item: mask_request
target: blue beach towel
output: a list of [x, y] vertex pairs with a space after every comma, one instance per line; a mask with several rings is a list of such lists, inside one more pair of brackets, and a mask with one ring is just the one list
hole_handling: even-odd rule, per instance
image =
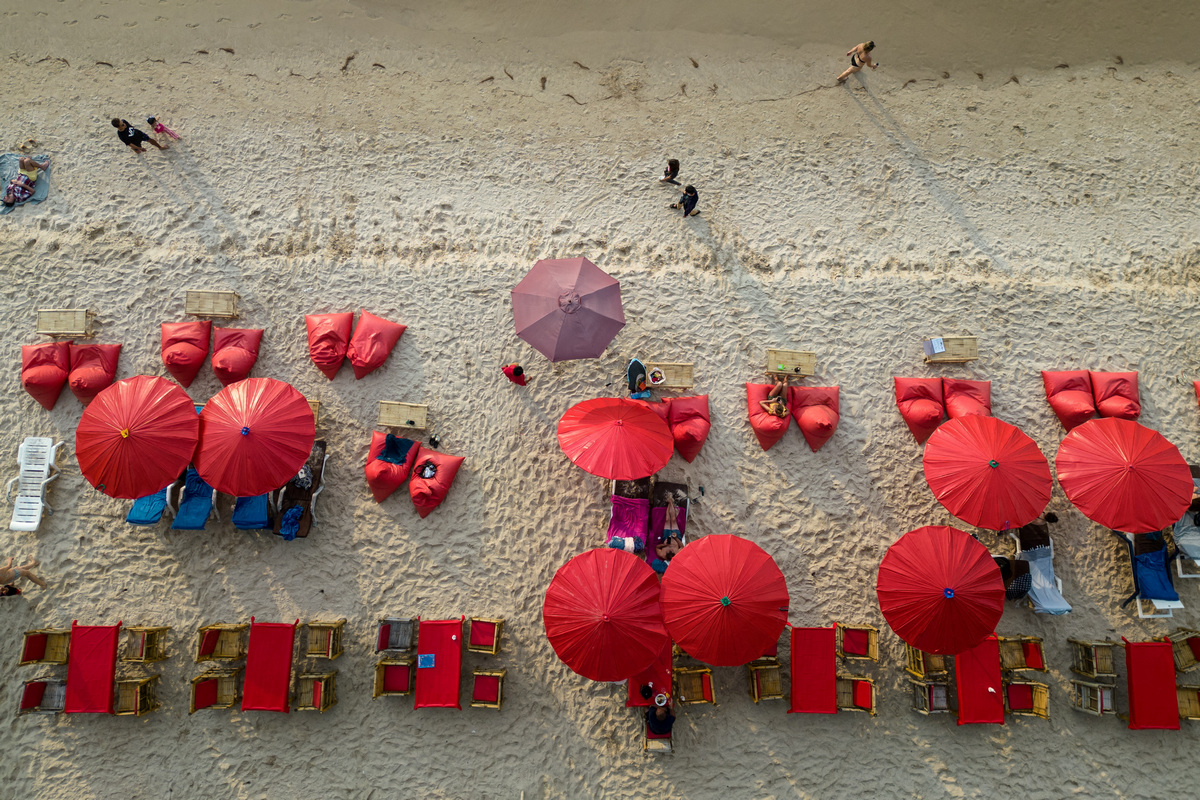
[[[0, 215], [9, 213], [16, 208], [27, 203], [40, 203], [48, 196], [50, 170], [39, 172], [39, 176], [35, 183], [33, 194], [29, 200], [17, 203], [11, 208], [0, 204]], [[10, 180], [18, 175], [19, 160], [22, 156], [16, 153], [5, 153], [0, 156], [0, 179], [5, 187]], [[41, 155], [32, 157], [37, 161], [44, 162], [47, 156]], [[0, 191], [1, 197], [4, 191]]]
[[175, 530], [203, 530], [213, 507], [213, 489], [198, 474], [195, 468], [188, 468], [186, 475], [182, 498], [174, 521], [171, 527]]
[[134, 503], [127, 517], [127, 523], [133, 525], [147, 526], [156, 524], [161, 520], [166, 504], [166, 487], [156, 493], [139, 498]]
[[258, 496], [237, 498], [232, 516], [234, 527], [240, 530], [260, 530], [270, 527], [270, 521], [268, 496], [264, 494]]

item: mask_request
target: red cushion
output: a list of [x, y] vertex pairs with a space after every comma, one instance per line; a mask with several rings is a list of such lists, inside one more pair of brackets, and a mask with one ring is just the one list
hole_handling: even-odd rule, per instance
[[991, 416], [990, 381], [979, 381], [949, 378], [943, 378], [944, 403], [948, 418], [952, 419], [972, 415]]
[[211, 655], [215, 650], [221, 634], [221, 630], [208, 630], [204, 632], [199, 652], [202, 655]]
[[411, 690], [411, 667], [407, 664], [400, 665], [385, 665], [384, 669], [383, 684], [384, 691], [389, 692], [405, 692]]
[[376, 502], [381, 503], [386, 499], [407, 480], [419, 449], [417, 442], [412, 442], [404, 462], [398, 464], [378, 459], [383, 449], [389, 434], [373, 430], [371, 443], [365, 468], [365, 475]]
[[263, 329], [239, 329], [217, 328], [214, 334], [214, 354], [212, 360], [212, 366], [214, 373], [223, 386], [242, 380], [248, 377], [257, 359], [263, 333]]
[[867, 655], [869, 650], [869, 630], [842, 628], [842, 648], [844, 653], [854, 655]]
[[496, 637], [496, 627], [495, 623], [472, 620], [470, 624], [470, 635], [469, 642], [471, 646], [486, 647], [493, 647]]
[[711, 674], [707, 673], [701, 674], [701, 688], [702, 696], [707, 702], [714, 703], [714, 698]]
[[711, 428], [708, 395], [673, 398], [669, 406], [669, 415], [668, 422], [677, 452], [689, 463], [693, 461], [704, 444]]
[[1189, 647], [1192, 652], [1194, 658], [1200, 661], [1200, 636], [1192, 636], [1186, 640]]
[[943, 407], [943, 390], [941, 378], [906, 378], [894, 377], [897, 406], [902, 417], [918, 443], [923, 444], [942, 421]]
[[346, 354], [352, 365], [356, 379], [361, 379], [384, 363], [406, 329], [406, 326], [383, 319], [363, 310], [360, 316], [358, 324], [349, 342]]
[[750, 424], [760, 445], [764, 451], [768, 450], [778, 442], [786, 432], [791, 420], [791, 416], [777, 417], [768, 413], [761, 407], [760, 402], [766, 400], [773, 385], [746, 383], [748, 410]]
[[32, 709], [38, 707], [41, 703], [43, 699], [46, 687], [45, 681], [35, 681], [26, 684], [24, 688], [20, 705], [20, 710]]
[[1200, 402], [1200, 381], [1194, 381], [1194, 387], [1198, 402]]
[[1029, 668], [1041, 670], [1045, 667], [1042, 649], [1039, 643], [1035, 642], [1023, 642], [1023, 648], [1026, 665]]
[[839, 387], [816, 387], [799, 386], [790, 388], [789, 397], [790, 410], [811, 450], [815, 453], [831, 438], [837, 428], [839, 420]]
[[333, 381], [345, 357], [353, 323], [353, 312], [306, 315], [306, 321], [310, 358], [326, 377]]
[[211, 321], [193, 321], [195, 322], [161, 323], [161, 357], [169, 373], [184, 387], [189, 387], [202, 367], [209, 350], [209, 341], [212, 325]]
[[1032, 686], [1025, 684], [1010, 684], [1007, 688], [1007, 696], [1009, 704], [1009, 708], [1013, 710], [1023, 711], [1032, 710], [1033, 706], [1033, 697]]
[[323, 689], [323, 683], [320, 681], [314, 681], [312, 685], [312, 703], [315, 708], [320, 708]]
[[384, 623], [379, 626], [376, 652], [377, 652], [387, 649], [390, 637], [390, 624]]
[[40, 404], [48, 410], [53, 408], [68, 377], [70, 359], [69, 342], [47, 342], [42, 344], [22, 346], [22, 364], [21, 379], [24, 389]]
[[498, 701], [500, 690], [500, 679], [498, 676], [486, 675], [474, 675], [474, 686], [472, 694], [472, 700], [480, 702], [494, 703]]
[[640, 399], [634, 401], [642, 404], [654, 412], [662, 419], [664, 423], [670, 424], [669, 419], [672, 398], [664, 398], [659, 402], [652, 402], [648, 400]]
[[853, 682], [853, 701], [855, 706], [863, 709], [870, 710], [872, 706], [872, 686], [870, 682], [865, 680], [857, 680]]
[[646, 725], [646, 738], [651, 739], [664, 739], [669, 740], [673, 737], [671, 733], [661, 734], [656, 733], [651, 730], [650, 731], [648, 719]]
[[[441, 453], [424, 447], [420, 447], [409, 482], [410, 496], [420, 516], [424, 518], [443, 502], [464, 459], [465, 458]], [[423, 478], [420, 474], [420, 467], [427, 462], [432, 462], [436, 468], [436, 474], [431, 478]]]
[[198, 682], [194, 686], [194, 706], [197, 710], [211, 707], [217, 702], [218, 690], [218, 680], [214, 678]]
[[71, 371], [69, 377], [69, 384], [74, 395], [86, 405], [100, 392], [114, 382], [122, 344], [88, 344], [82, 345], [71, 343], [70, 350]]
[[1076, 371], [1042, 371], [1045, 392], [1049, 403], [1065, 429], [1069, 430], [1092, 418], [1096, 412], [1092, 391], [1090, 375], [1085, 369]]
[[1140, 416], [1141, 408], [1139, 396], [1137, 372], [1113, 373], [1091, 372], [1090, 376], [1097, 410], [1102, 416], [1131, 420], [1135, 420]]
[[21, 661], [41, 661], [45, 656], [49, 637], [45, 634], [33, 634], [26, 637], [23, 651]]

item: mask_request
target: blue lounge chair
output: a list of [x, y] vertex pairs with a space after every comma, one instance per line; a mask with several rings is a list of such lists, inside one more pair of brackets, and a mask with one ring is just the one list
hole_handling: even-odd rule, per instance
[[171, 527], [172, 530], [203, 530], [210, 515], [220, 519], [214, 508], [215, 491], [198, 474], [195, 468], [189, 467], [186, 473], [183, 487], [178, 490], [181, 497], [175, 508], [175, 519]]
[[134, 503], [129, 512], [126, 520], [128, 524], [142, 526], [156, 525], [162, 518], [167, 502], [166, 496], [169, 487], [165, 487], [158, 492], [138, 498]]
[[[1127, 544], [1131, 561], [1135, 592], [1121, 604], [1122, 609], [1136, 600], [1139, 618], [1169, 618], [1173, 616], [1173, 611], [1184, 607], [1174, 588], [1169, 568], [1170, 562], [1179, 554], [1171, 552], [1161, 531], [1136, 535], [1112, 531]], [[1142, 603], [1150, 603], [1148, 612]]]
[[249, 497], [237, 497], [231, 520], [238, 530], [258, 530], [271, 528], [271, 516], [269, 502], [269, 493], [257, 496]]

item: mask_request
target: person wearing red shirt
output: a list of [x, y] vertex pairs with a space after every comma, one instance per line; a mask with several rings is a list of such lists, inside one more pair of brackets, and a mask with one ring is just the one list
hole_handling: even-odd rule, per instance
[[512, 382], [518, 385], [523, 386], [527, 385], [527, 380], [522, 367], [515, 363], [502, 367], [502, 371], [507, 378]]

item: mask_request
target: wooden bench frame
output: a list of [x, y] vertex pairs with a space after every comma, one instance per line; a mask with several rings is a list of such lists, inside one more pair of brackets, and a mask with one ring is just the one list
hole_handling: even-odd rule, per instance
[[[852, 625], [837, 623], [835, 637], [835, 650], [838, 657], [845, 659], [868, 660], [877, 662], [879, 658], [878, 641], [878, 629], [869, 625]], [[868, 653], [864, 655], [843, 652], [843, 630], [859, 630], [866, 631], [868, 635]]]
[[[234, 707], [242, 695], [238, 688], [237, 679], [242, 671], [242, 667], [229, 667], [227, 668], [211, 668], [200, 675], [193, 677], [190, 682], [189, 701], [189, 716], [199, 710], [218, 709], [229, 709]], [[200, 682], [217, 679], [217, 702], [202, 709], [197, 709], [195, 705], [195, 689]]]
[[344, 653], [342, 640], [346, 617], [333, 621], [312, 621], [305, 623], [304, 627], [306, 631], [306, 657], [334, 660]]
[[427, 425], [428, 409], [427, 405], [402, 402], [380, 400], [378, 406], [378, 417], [377, 424], [382, 427], [395, 428], [408, 428], [418, 430], [425, 430]]
[[155, 695], [154, 689], [160, 677], [159, 673], [147, 677], [117, 680], [116, 685], [116, 692], [114, 710], [114, 714], [118, 716], [142, 716], [153, 711], [161, 706]]
[[[501, 710], [504, 699], [504, 688], [505, 678], [507, 671], [506, 669], [496, 669], [487, 670], [476, 668], [472, 674], [472, 697], [470, 701], [470, 706], [477, 708], [488, 708], [497, 710]], [[494, 677], [498, 679], [497, 699], [493, 702], [489, 701], [477, 700], [474, 697], [474, 687], [475, 679], [479, 677]]]
[[127, 635], [126, 646], [126, 651], [121, 660], [127, 663], [152, 663], [164, 660], [168, 657], [165, 646], [165, 634], [172, 629], [168, 626], [147, 627], [143, 626], [132, 626], [124, 629]]
[[[948, 678], [942, 679], [915, 679], [910, 677], [909, 682], [913, 692], [913, 710], [927, 716], [933, 714], [950, 712], [950, 686]], [[945, 692], [945, 706], [934, 706], [933, 699], [933, 691], [935, 687], [940, 687]]]
[[[243, 635], [249, 628], [249, 624], [228, 624], [218, 623], [202, 626], [197, 632], [194, 653], [194, 662], [199, 663], [210, 661], [228, 661], [237, 660], [245, 656], [247, 651], [247, 637]], [[202, 646], [205, 632], [211, 630], [216, 630], [220, 631], [217, 648], [213, 654], [201, 655], [200, 650]], [[231, 637], [233, 647], [229, 646]]]
[[[706, 667], [682, 667], [673, 669], [674, 691], [674, 702], [684, 705], [701, 704], [715, 704], [715, 690], [712, 684], [711, 669]], [[707, 684], [709, 697], [704, 696], [705, 684]]]
[[[837, 707], [839, 711], [857, 711], [867, 713], [872, 716], [877, 715], [877, 690], [873, 679], [860, 675], [853, 675], [839, 674], [836, 679]], [[853, 698], [853, 688], [852, 684], [857, 681], [869, 683], [871, 690], [871, 703], [869, 708], [863, 708], [855, 704]]]
[[[22, 640], [20, 666], [31, 664], [42, 664], [63, 665], [68, 663], [71, 629], [36, 629], [25, 631]], [[35, 635], [45, 635], [47, 639], [45, 655], [40, 659], [27, 661], [23, 660], [28, 637]]]
[[906, 643], [906, 672], [920, 680], [933, 676], [942, 676], [948, 674], [948, 668], [945, 655], [928, 653], [920, 650]]
[[[298, 676], [296, 692], [294, 699], [293, 710], [325, 712], [337, 703], [336, 692], [336, 680], [337, 670], [326, 673], [303, 673]], [[313, 702], [313, 687], [319, 683], [322, 687], [321, 698], [319, 704]]]
[[[748, 664], [747, 668], [750, 696], [757, 705], [761, 700], [784, 699], [781, 667], [776, 658], [762, 658]], [[766, 687], [760, 686], [759, 679], [760, 674], [766, 680]]]
[[54, 337], [71, 338], [90, 338], [95, 335], [92, 324], [96, 315], [93, 311], [86, 309], [37, 309], [37, 334]]
[[[380, 697], [403, 696], [411, 695], [414, 689], [416, 668], [416, 657], [409, 656], [400, 658], [385, 658], [378, 661], [376, 666], [372, 698]], [[390, 666], [409, 666], [409, 678], [408, 687], [403, 690], [385, 691], [384, 686], [385, 669]]]
[[1111, 640], [1080, 640], [1068, 638], [1068, 642], [1072, 647], [1072, 672], [1090, 678], [1117, 678], [1114, 656], [1117, 643]]
[[238, 306], [240, 295], [230, 290], [187, 290], [185, 297], [185, 313], [190, 315], [217, 318], [233, 319], [240, 316]]

